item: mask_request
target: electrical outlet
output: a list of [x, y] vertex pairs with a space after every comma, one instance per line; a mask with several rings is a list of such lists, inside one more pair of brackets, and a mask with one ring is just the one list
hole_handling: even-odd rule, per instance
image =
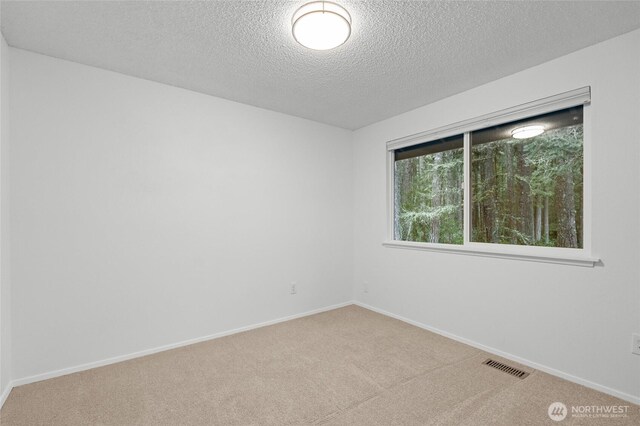
[[295, 282], [293, 282], [291, 283], [290, 294], [293, 295], [297, 294], [297, 283]]
[[365, 293], [369, 293], [369, 286], [368, 281], [364, 281], [363, 284], [363, 292]]
[[632, 337], [633, 345], [632, 349], [632, 353], [637, 354], [635, 355], [640, 355], [640, 334], [633, 334]]

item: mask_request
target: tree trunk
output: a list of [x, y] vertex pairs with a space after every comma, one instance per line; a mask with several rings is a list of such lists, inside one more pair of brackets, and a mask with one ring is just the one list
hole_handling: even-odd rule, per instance
[[556, 245], [559, 247], [578, 248], [576, 225], [576, 219], [573, 174], [569, 167], [566, 172], [559, 175], [556, 185], [556, 207], [558, 228]]
[[495, 149], [492, 144], [488, 144], [486, 150], [487, 156], [484, 162], [484, 172], [483, 181], [485, 185], [485, 210], [486, 242], [496, 243], [499, 242], [499, 238], [497, 218], [496, 189], [495, 158]]
[[471, 181], [472, 187], [470, 205], [473, 206], [471, 214], [471, 220], [472, 224], [471, 231], [471, 241], [486, 242], [481, 236], [485, 235], [484, 230], [482, 204], [480, 201], [481, 194], [480, 189], [480, 184], [482, 177], [480, 171], [480, 162], [474, 157], [471, 166], [471, 174], [473, 177]]
[[575, 193], [576, 215], [576, 226], [578, 246], [580, 248], [582, 248], [584, 244], [583, 237], [584, 239], [584, 233], [583, 229], [584, 223], [583, 211], [584, 207], [583, 192], [583, 184], [582, 180], [583, 172], [582, 168], [580, 168], [577, 182], [574, 182], [575, 186]]
[[395, 162], [394, 167], [395, 167], [394, 176], [395, 174], [394, 187], [394, 223], [393, 225], [394, 239], [398, 240], [402, 240], [402, 235], [400, 221], [401, 201], [402, 174], [403, 167], [400, 162]]
[[[441, 188], [440, 170], [438, 170], [438, 166], [442, 163], [442, 152], [434, 154], [434, 170], [432, 182], [432, 207], [435, 212], [442, 204], [441, 199]], [[440, 216], [434, 216], [431, 221], [430, 243], [438, 243], [440, 238]]]
[[394, 203], [394, 239], [403, 240], [409, 239], [412, 226], [404, 224], [407, 229], [403, 229], [403, 224], [400, 220], [400, 215], [408, 203], [413, 201], [409, 199], [413, 193], [414, 181], [417, 176], [418, 166], [418, 162], [415, 158], [395, 162]]
[[503, 234], [508, 234], [509, 236], [510, 243], [515, 244], [517, 243], [513, 230], [517, 229], [517, 224], [515, 218], [517, 214], [517, 199], [515, 187], [514, 154], [513, 156], [514, 146], [510, 143], [505, 143], [505, 163], [506, 167], [505, 174], [505, 191], [506, 197], [505, 205], [502, 211], [506, 216], [506, 227], [508, 228], [507, 232], [503, 232]]
[[541, 240], [542, 234], [542, 207], [541, 200], [538, 196], [536, 205], [535, 222], [535, 241], [538, 242]]
[[475, 206], [475, 210], [472, 215], [471, 219], [473, 224], [471, 231], [472, 231], [472, 241], [487, 242], [487, 240], [483, 237], [486, 236], [486, 230], [484, 216], [483, 205], [480, 199], [481, 194], [480, 188], [480, 184], [482, 181], [482, 177], [480, 169], [481, 163], [482, 162], [478, 161], [472, 164], [475, 166], [473, 172], [475, 177], [474, 182], [476, 186], [472, 189], [472, 202]]
[[544, 226], [545, 244], [549, 245], [549, 196], [545, 196], [544, 203]]
[[[518, 213], [518, 230], [521, 235], [532, 238], [534, 234], [533, 230], [532, 207], [529, 184], [526, 180], [529, 178], [530, 172], [525, 160], [524, 147], [524, 143], [520, 143], [516, 145], [516, 162], [518, 178], [516, 182], [516, 190]], [[521, 242], [526, 243], [526, 241]]]

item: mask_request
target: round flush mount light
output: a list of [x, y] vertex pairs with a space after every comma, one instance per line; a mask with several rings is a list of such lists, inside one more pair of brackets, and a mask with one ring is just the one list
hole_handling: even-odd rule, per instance
[[297, 42], [306, 47], [315, 50], [328, 50], [339, 46], [345, 43], [349, 37], [351, 32], [351, 16], [343, 7], [335, 3], [326, 1], [315, 1], [304, 5], [295, 12], [292, 19], [292, 30], [293, 36]]
[[518, 127], [511, 132], [513, 138], [520, 139], [525, 139], [537, 136], [541, 134], [545, 131], [544, 127], [540, 125], [533, 125], [529, 126]]

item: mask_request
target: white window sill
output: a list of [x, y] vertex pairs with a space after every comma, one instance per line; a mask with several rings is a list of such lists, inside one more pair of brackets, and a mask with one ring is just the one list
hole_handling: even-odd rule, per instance
[[593, 267], [601, 263], [600, 259], [588, 257], [582, 254], [581, 250], [573, 249], [562, 249], [543, 247], [534, 247], [503, 245], [498, 246], [491, 244], [472, 243], [468, 245], [462, 245], [425, 243], [406, 241], [385, 241], [382, 245], [386, 247], [449, 253], [465, 255], [488, 257], [558, 264], [587, 267]]

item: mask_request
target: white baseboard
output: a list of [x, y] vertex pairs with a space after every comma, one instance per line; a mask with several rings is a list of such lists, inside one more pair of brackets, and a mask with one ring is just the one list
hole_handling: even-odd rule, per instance
[[9, 382], [6, 387], [0, 395], [0, 410], [7, 399], [10, 393], [13, 388], [13, 382]]
[[535, 369], [566, 380], [619, 398], [635, 404], [640, 405], [640, 397], [616, 390], [564, 372], [502, 351], [450, 333], [378, 308], [371, 306], [359, 301], [354, 301], [354, 304], [364, 308], [407, 323], [432, 332], [479, 349], [530, 367]]
[[7, 397], [11, 388], [74, 373], [108, 365], [156, 353], [210, 340], [279, 323], [332, 310], [354, 304], [353, 300], [342, 303], [284, 317], [226, 331], [183, 341], [132, 353], [109, 358], [76, 366], [34, 375], [14, 380], [8, 386], [9, 390], [5, 390]]

